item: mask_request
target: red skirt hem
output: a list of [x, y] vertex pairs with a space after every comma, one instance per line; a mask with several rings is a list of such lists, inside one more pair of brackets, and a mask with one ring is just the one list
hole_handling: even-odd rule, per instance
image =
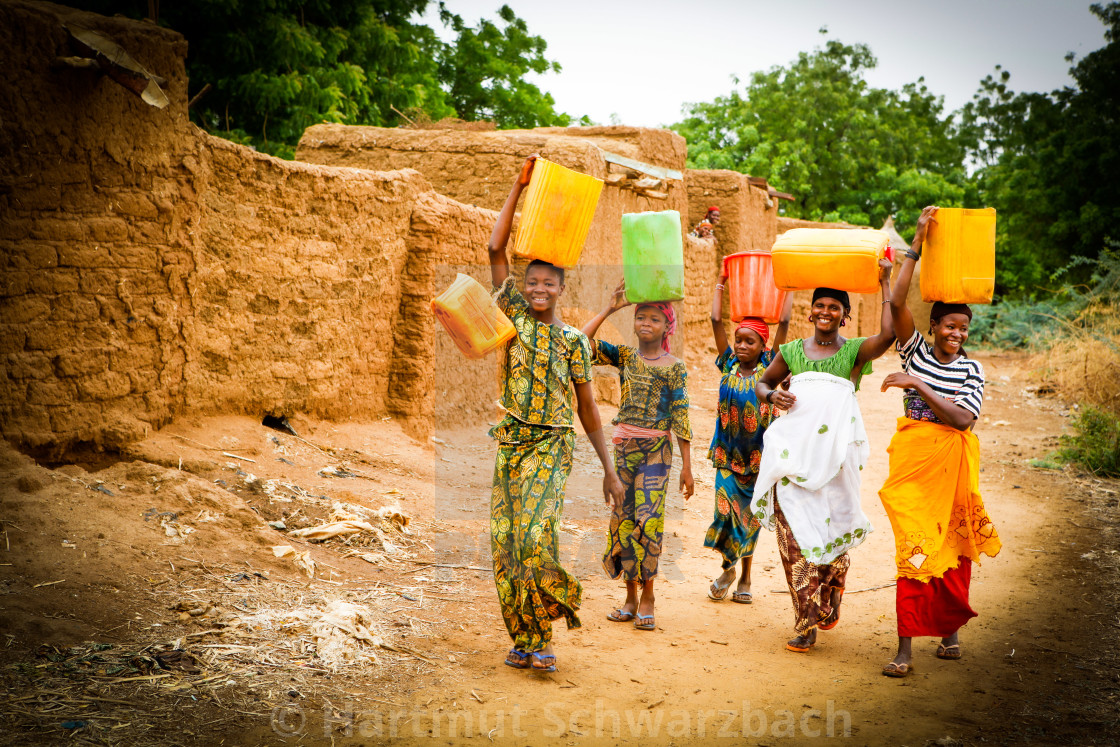
[[971, 560], [961, 556], [959, 566], [948, 571], [941, 577], [925, 582], [909, 578], [898, 578], [896, 586], [896, 611], [899, 637], [949, 637], [977, 614], [971, 607], [968, 600], [971, 575]]

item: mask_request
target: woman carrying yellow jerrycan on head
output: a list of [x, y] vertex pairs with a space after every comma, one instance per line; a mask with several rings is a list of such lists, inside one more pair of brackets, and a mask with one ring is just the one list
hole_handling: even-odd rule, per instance
[[526, 271], [523, 291], [517, 288], [510, 277], [506, 250], [515, 209], [521, 192], [529, 182], [536, 156], [527, 159], [496, 222], [488, 247], [493, 283], [498, 290], [497, 302], [517, 331], [501, 352], [501, 403], [508, 413], [489, 433], [498, 443], [491, 499], [491, 534], [494, 575], [503, 617], [513, 644], [504, 661], [510, 667], [548, 672], [556, 671], [556, 658], [552, 649], [552, 621], [564, 616], [570, 629], [581, 626], [577, 615], [582, 595], [581, 584], [559, 564], [559, 529], [566, 481], [571, 470], [574, 444], [572, 390], [574, 384], [579, 418], [604, 468], [603, 493], [607, 505], [620, 506], [625, 492], [610, 460], [591, 386], [591, 351], [586, 335], [558, 320], [555, 307], [564, 290], [564, 269], [534, 259]]
[[624, 578], [627, 592], [624, 604], [607, 616], [612, 622], [633, 622], [636, 629], [650, 631], [657, 629], [654, 614], [654, 580], [657, 575], [664, 528], [665, 499], [672, 463], [671, 435], [676, 435], [683, 464], [679, 485], [686, 501], [693, 493], [690, 447], [692, 432], [688, 415], [687, 373], [684, 363], [670, 354], [669, 339], [676, 327], [674, 307], [668, 302], [642, 302], [636, 306], [633, 323], [639, 346], [615, 345], [593, 338], [605, 318], [631, 304], [626, 298], [624, 283], [619, 284], [606, 307], [583, 327], [583, 332], [591, 338], [594, 364], [618, 367], [621, 381], [621, 399], [613, 437], [616, 469], [625, 488], [625, 499], [612, 513], [602, 566], [611, 578]]
[[965, 304], [934, 303], [930, 317], [931, 344], [924, 341], [906, 304], [906, 297], [930, 222], [936, 222], [937, 207], [925, 207], [919, 219], [912, 249], [907, 251], [890, 301], [904, 372], [887, 375], [881, 389], [902, 388], [905, 410], [889, 448], [889, 476], [879, 494], [892, 525], [896, 544], [896, 609], [899, 643], [895, 658], [882, 669], [884, 676], [903, 677], [913, 671], [911, 643], [914, 636], [940, 637], [936, 657], [953, 660], [961, 658], [958, 629], [976, 615], [968, 601], [972, 561], [978, 562], [981, 553], [994, 557], [1002, 546], [978, 492], [979, 444], [971, 430], [979, 414], [983, 399], [984, 373], [980, 363], [967, 357], [964, 348], [973, 311]]

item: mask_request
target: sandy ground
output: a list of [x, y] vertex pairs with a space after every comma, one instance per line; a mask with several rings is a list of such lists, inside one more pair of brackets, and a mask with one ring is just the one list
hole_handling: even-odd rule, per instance
[[[714, 367], [692, 371], [695, 495], [686, 506], [675, 490], [670, 496], [657, 601], [658, 630], [649, 634], [605, 619], [624, 594], [599, 568], [607, 514], [600, 494], [601, 474], [587, 440], [580, 439], [563, 520], [563, 561], [585, 584], [581, 629], [556, 631], [558, 673], [538, 676], [502, 665], [508, 643], [489, 572], [488, 497], [494, 447], [484, 428], [439, 432], [430, 444], [416, 444], [392, 423], [295, 423], [302, 441], [236, 416], [177, 422], [135, 447], [124, 462], [84, 456], [79, 466], [38, 466], [10, 451], [0, 457], [6, 549], [0, 567], [0, 670], [11, 703], [0, 709], [1, 743], [196, 744], [458, 744], [591, 744], [810, 743], [832, 738], [853, 744], [1117, 744], [1118, 737], [1116, 654], [1117, 485], [1027, 464], [1053, 450], [1065, 422], [1059, 403], [1034, 397], [1022, 358], [983, 354], [989, 382], [981, 424], [982, 494], [1003, 540], [1004, 550], [973, 573], [972, 604], [981, 615], [962, 630], [962, 661], [938, 661], [933, 639], [916, 641], [914, 675], [897, 681], [878, 674], [895, 649], [892, 533], [876, 492], [887, 475], [886, 449], [901, 405], [898, 390], [880, 395], [879, 383], [898, 363], [881, 360], [859, 395], [872, 447], [861, 496], [876, 531], [853, 553], [841, 623], [806, 656], [787, 652], [793, 615], [772, 533], [764, 531], [754, 558], [753, 605], [709, 602], [705, 589], [719, 569], [717, 555], [701, 546], [713, 509], [713, 470], [705, 459], [718, 380]], [[258, 622], [294, 610], [320, 610], [339, 600], [363, 606], [378, 647], [351, 642], [350, 654], [378, 660], [324, 663], [305, 628]], [[378, 543], [364, 538], [312, 546], [264, 523], [283, 520], [287, 530], [324, 521], [338, 502], [366, 508], [397, 504], [412, 520], [405, 528], [381, 522]], [[285, 543], [310, 552], [320, 565], [313, 581], [268, 549]], [[164, 665], [146, 669], [134, 659], [170, 649], [190, 653], [199, 672]], [[122, 666], [79, 665], [84, 641], [102, 641]], [[321, 471], [342, 466], [348, 477]], [[353, 555], [375, 553], [373, 564]]]

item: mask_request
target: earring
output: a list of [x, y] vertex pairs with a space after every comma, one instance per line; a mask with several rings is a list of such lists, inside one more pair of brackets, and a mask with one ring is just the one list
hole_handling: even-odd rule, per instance
[[846, 326], [846, 320], [842, 320], [840, 324], [840, 327], [842, 327]]
[[814, 318], [811, 313], [808, 317], [808, 321], [809, 323], [813, 323], [814, 322]]

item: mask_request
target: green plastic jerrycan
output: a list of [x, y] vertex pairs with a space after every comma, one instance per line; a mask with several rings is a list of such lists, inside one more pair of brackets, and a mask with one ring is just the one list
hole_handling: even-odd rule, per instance
[[680, 215], [677, 210], [622, 214], [622, 250], [627, 300], [634, 303], [680, 300], [684, 298], [683, 242]]

